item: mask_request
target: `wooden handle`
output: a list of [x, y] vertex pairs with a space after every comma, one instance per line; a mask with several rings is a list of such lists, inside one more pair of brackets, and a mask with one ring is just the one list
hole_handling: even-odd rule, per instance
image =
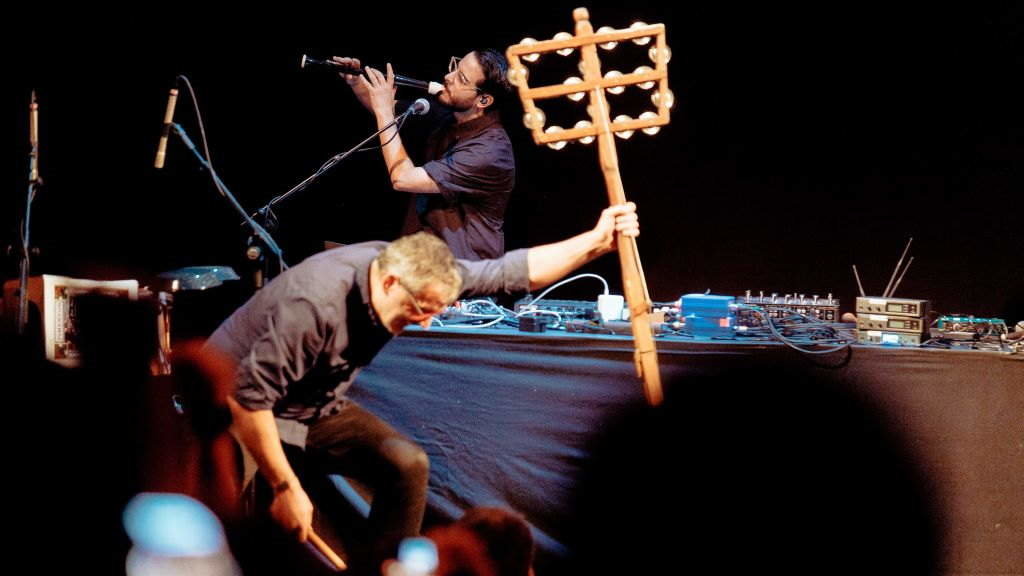
[[[645, 396], [651, 406], [662, 404], [663, 396], [656, 350], [649, 318], [650, 299], [641, 273], [639, 254], [635, 243], [619, 235], [617, 244], [625, 298], [629, 304], [631, 325], [635, 350], [634, 357], [638, 377], [642, 379]], [[626, 203], [626, 198], [618, 164], [617, 152], [613, 134], [611, 130], [608, 106], [603, 87], [591, 91], [590, 105], [588, 111], [598, 134], [597, 140], [600, 163], [610, 204], [614, 205]], [[595, 44], [580, 47], [584, 81], [597, 81], [602, 77]], [[577, 16], [576, 31], [578, 37], [594, 34], [590, 22]]]
[[[622, 132], [668, 124], [672, 97], [667, 84], [668, 49], [665, 43], [665, 30], [663, 24], [632, 26], [626, 30], [594, 32], [587, 9], [578, 7], [573, 13], [575, 24], [575, 36], [538, 42], [533, 40], [509, 47], [506, 52], [510, 64], [509, 81], [516, 86], [525, 111], [524, 120], [538, 145], [592, 137], [597, 143], [600, 163], [610, 205], [619, 205], [627, 202], [619, 169], [614, 130]], [[649, 404], [657, 405], [664, 401], [656, 350], [650, 320], [650, 298], [645, 281], [635, 240], [620, 235], [617, 240], [625, 299], [629, 302], [630, 317], [635, 349], [635, 363], [638, 377], [642, 379], [644, 394]], [[603, 78], [597, 44], [639, 39], [644, 37], [656, 37], [656, 47], [649, 53], [656, 66], [655, 70], [637, 68], [635, 72], [608, 78]], [[572, 84], [559, 84], [531, 88], [527, 80], [529, 72], [520, 61], [520, 56], [533, 61], [527, 56], [554, 51], [563, 53], [579, 48], [582, 80]], [[578, 93], [589, 93], [588, 112], [592, 121], [590, 125], [544, 132], [545, 116], [533, 100], [559, 97]], [[655, 82], [659, 84], [658, 92], [651, 97], [658, 108], [657, 114], [646, 113], [635, 119], [611, 120], [605, 89], [614, 86], [638, 85], [647, 90]]]
[[336, 571], [342, 571], [347, 570], [347, 565], [341, 557], [311, 529], [308, 534], [308, 540], [320, 554], [322, 554], [333, 566]]

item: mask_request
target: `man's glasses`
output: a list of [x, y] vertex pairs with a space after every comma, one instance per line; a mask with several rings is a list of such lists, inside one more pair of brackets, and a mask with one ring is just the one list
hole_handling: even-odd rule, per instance
[[417, 315], [423, 317], [428, 316], [432, 316], [441, 311], [439, 310], [428, 312], [422, 307], [413, 293], [399, 278], [396, 283], [405, 291], [413, 305]]
[[459, 69], [459, 64], [461, 58], [454, 56], [452, 56], [449, 63], [448, 70], [449, 73], [457, 72], [456, 77], [458, 83], [462, 85], [461, 87], [474, 90], [478, 93], [483, 93], [483, 91], [478, 87], [472, 84], [466, 76]]

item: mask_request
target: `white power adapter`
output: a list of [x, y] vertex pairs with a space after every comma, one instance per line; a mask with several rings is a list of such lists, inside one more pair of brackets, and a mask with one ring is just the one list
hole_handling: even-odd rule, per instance
[[612, 294], [602, 294], [598, 296], [597, 307], [599, 316], [602, 322], [614, 321], [618, 321], [622, 319], [624, 304], [624, 296]]

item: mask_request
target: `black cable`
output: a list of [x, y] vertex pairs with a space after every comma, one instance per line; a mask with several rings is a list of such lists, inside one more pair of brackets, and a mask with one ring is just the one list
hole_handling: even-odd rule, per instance
[[[211, 172], [215, 173], [213, 166], [204, 124], [198, 104], [197, 97], [189, 79], [184, 75], [178, 75], [177, 79], [183, 81], [187, 88], [191, 97], [199, 128], [204, 153]], [[224, 192], [220, 188], [220, 186], [216, 179], [214, 179], [215, 185], [223, 196]]]
[[397, 125], [394, 133], [388, 140], [383, 143], [379, 145], [371, 146], [363, 148], [357, 149], [356, 152], [362, 152], [380, 149], [384, 147], [397, 137], [404, 124], [407, 120], [409, 116], [403, 116], [399, 121]]
[[[215, 187], [221, 196], [233, 203], [238, 210], [248, 219], [245, 211], [233, 196], [226, 191], [222, 185], [218, 174], [213, 166], [204, 124], [196, 94], [189, 79], [184, 75], [178, 75], [176, 78], [185, 84], [191, 97], [200, 131], [203, 150], [205, 157], [205, 167], [210, 175]], [[289, 267], [281, 255], [280, 249], [276, 248], [279, 266], [282, 271], [287, 270]], [[264, 240], [272, 247], [276, 246], [269, 234]], [[255, 232], [258, 228], [257, 224], [249, 219], [249, 223], [253, 226]], [[179, 133], [187, 142], [187, 137], [179, 128]], [[198, 157], [198, 152], [193, 151]]]
[[[782, 334], [775, 325], [774, 319], [762, 312], [761, 315], [766, 325], [772, 333], [780, 342], [793, 349], [806, 354], [820, 355], [831, 354], [845, 350], [850, 348], [852, 341], [846, 341], [841, 345], [822, 350], [810, 350], [793, 343], [792, 339]], [[810, 318], [802, 314], [792, 313], [808, 322]], [[810, 345], [821, 346], [821, 343], [807, 343]], [[823, 323], [825, 328], [832, 329]]]

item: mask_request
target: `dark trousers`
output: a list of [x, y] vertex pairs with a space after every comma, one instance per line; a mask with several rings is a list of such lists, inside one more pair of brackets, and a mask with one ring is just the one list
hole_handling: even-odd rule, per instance
[[[305, 450], [286, 444], [282, 444], [289, 462], [318, 511], [326, 514], [330, 522], [342, 522], [351, 575], [377, 575], [384, 560], [394, 557], [401, 539], [419, 534], [424, 514], [429, 469], [427, 456], [420, 447], [379, 418], [349, 400], [339, 413], [319, 420], [310, 427]], [[243, 543], [245, 572], [259, 575], [284, 573], [311, 574], [327, 573], [319, 562], [314, 561], [307, 550], [294, 548], [291, 535], [282, 534], [266, 514], [273, 497], [272, 491], [262, 475], [254, 477], [252, 500], [258, 520], [256, 533]], [[327, 474], [339, 474], [358, 481], [372, 490], [372, 503], [366, 528], [344, 524], [355, 519], [355, 513], [342, 513], [336, 503], [341, 498], [327, 478]]]
[[394, 556], [397, 545], [402, 538], [419, 535], [425, 509], [429, 466], [427, 456], [419, 446], [396, 431], [390, 425], [350, 400], [338, 414], [319, 420], [310, 427], [305, 452], [305, 474], [315, 474], [318, 481], [326, 474], [339, 474], [356, 480], [370, 487], [373, 493], [368, 523], [368, 537], [370, 550], [353, 550], [355, 556], [363, 556], [358, 552], [366, 552], [371, 566], [379, 566], [384, 559]]

